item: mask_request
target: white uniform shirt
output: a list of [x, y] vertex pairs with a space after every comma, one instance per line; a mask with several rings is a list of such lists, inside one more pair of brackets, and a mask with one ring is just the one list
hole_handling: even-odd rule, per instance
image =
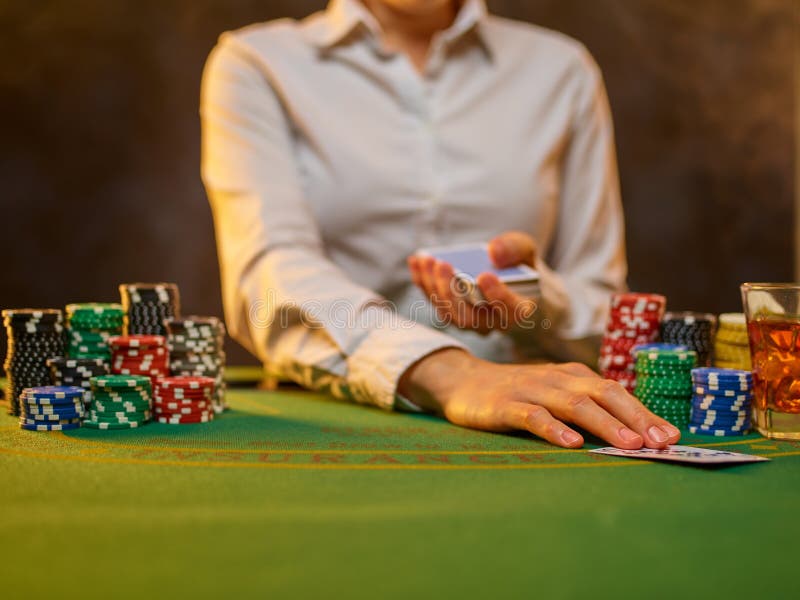
[[[483, 1], [465, 0], [452, 27], [434, 36], [424, 74], [419, 74], [405, 56], [388, 52], [381, 46], [379, 25], [358, 0], [333, 0], [327, 10], [300, 21], [278, 20], [223, 34], [207, 63], [202, 86], [202, 173], [213, 211], [219, 253], [226, 320], [232, 335], [273, 369], [309, 387], [389, 408], [394, 406], [397, 380], [411, 364], [438, 348], [463, 344], [482, 356], [502, 362], [534, 355], [543, 348], [556, 358], [585, 357], [586, 342], [601, 333], [609, 294], [625, 285], [626, 265], [611, 119], [601, 74], [584, 47], [566, 36], [527, 24], [487, 15]], [[483, 338], [471, 332], [433, 329], [430, 307], [411, 283], [405, 259], [420, 247], [484, 241], [507, 230], [523, 230], [537, 240], [542, 293], [539, 303], [552, 326], [520, 341], [498, 332]], [[397, 307], [393, 312], [380, 303], [386, 299]]]

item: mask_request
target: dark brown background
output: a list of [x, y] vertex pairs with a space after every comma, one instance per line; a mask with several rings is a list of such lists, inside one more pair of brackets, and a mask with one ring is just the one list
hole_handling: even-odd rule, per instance
[[[115, 301], [117, 282], [167, 280], [180, 284], [186, 312], [222, 314], [211, 217], [199, 178], [198, 88], [204, 59], [221, 31], [276, 17], [300, 17], [324, 6], [324, 1], [216, 0], [0, 0], [0, 165], [3, 273], [0, 282], [0, 306], [59, 306], [71, 301]], [[604, 71], [615, 119], [627, 229], [632, 289], [666, 292], [670, 307], [715, 311], [739, 309], [738, 284], [745, 280], [789, 280], [793, 278], [793, 57], [798, 25], [797, 0], [497, 0], [489, 5], [497, 13], [561, 30], [585, 42]], [[244, 362], [246, 353], [232, 346], [231, 361]]]

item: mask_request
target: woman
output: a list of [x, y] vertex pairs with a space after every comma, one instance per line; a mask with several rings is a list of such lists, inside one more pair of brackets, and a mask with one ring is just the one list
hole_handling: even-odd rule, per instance
[[[583, 364], [518, 364], [522, 360], [545, 353], [557, 358], [582, 357], [600, 332], [610, 293], [623, 287], [626, 270], [610, 116], [600, 73], [583, 47], [564, 36], [529, 25], [487, 15], [481, 0], [333, 0], [326, 10], [301, 21], [280, 20], [224, 34], [208, 60], [202, 89], [203, 175], [215, 218], [227, 321], [232, 335], [274, 369], [307, 387], [383, 407], [432, 411], [459, 425], [494, 431], [526, 430], [562, 447], [580, 447], [584, 441], [571, 422], [621, 448], [662, 447], [679, 440], [679, 430], [651, 413], [617, 384], [600, 378]], [[452, 266], [413, 255], [421, 247], [488, 240], [497, 266], [526, 263], [537, 268], [542, 278], [534, 328], [499, 323], [451, 293]], [[490, 273], [478, 280], [485, 298], [513, 315], [531, 305], [531, 299], [517, 296]], [[452, 322], [447, 331], [430, 327], [436, 316]]]

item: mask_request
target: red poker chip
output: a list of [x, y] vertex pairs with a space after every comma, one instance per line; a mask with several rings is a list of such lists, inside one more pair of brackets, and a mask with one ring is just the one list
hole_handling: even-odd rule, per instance
[[171, 424], [192, 424], [208, 422], [215, 420], [213, 411], [202, 416], [187, 415], [181, 416], [156, 416], [155, 420], [160, 423]]
[[145, 361], [141, 362], [123, 361], [117, 361], [111, 366], [117, 369], [134, 369], [138, 368], [143, 369], [160, 369], [165, 372], [169, 368], [167, 364], [160, 362], [155, 362]]
[[166, 345], [166, 340], [164, 336], [152, 335], [143, 335], [116, 336], [109, 338], [108, 343], [112, 348], [141, 348], [162, 347]]
[[209, 377], [197, 376], [175, 376], [171, 377], [166, 377], [159, 379], [156, 383], [160, 389], [180, 389], [189, 390], [211, 388], [214, 384], [214, 379]]
[[154, 401], [161, 404], [168, 405], [166, 404], [177, 406], [202, 406], [211, 403], [213, 396], [193, 399], [171, 398], [167, 398], [156, 395], [154, 397]]
[[622, 312], [615, 310], [609, 311], [609, 318], [620, 320], [653, 320], [660, 321], [662, 317], [662, 311], [649, 312], [633, 313]]
[[165, 370], [161, 369], [152, 369], [130, 368], [115, 368], [117, 367], [111, 369], [113, 374], [126, 375], [140, 375], [155, 378], [165, 375]]
[[605, 333], [605, 337], [610, 340], [616, 340], [626, 338], [636, 340], [637, 343], [646, 343], [654, 341], [654, 338], [658, 336], [660, 330], [656, 329], [648, 332], [643, 332], [639, 330], [617, 329], [610, 329]]
[[139, 365], [148, 366], [157, 366], [165, 368], [169, 367], [168, 366], [168, 361], [164, 360], [113, 360], [113, 364], [122, 367], [129, 367]]
[[213, 406], [201, 407], [186, 406], [175, 408], [167, 408], [164, 404], [153, 403], [153, 410], [165, 414], [200, 414], [213, 411]]
[[608, 339], [604, 338], [600, 350], [601, 355], [604, 354], [622, 354], [629, 353], [632, 348], [637, 345], [637, 341], [633, 338], [624, 338], [617, 340]]
[[169, 362], [169, 356], [167, 352], [160, 354], [153, 354], [149, 349], [136, 356], [126, 355], [115, 352], [117, 351], [112, 352], [112, 360], [116, 361], [131, 362], [165, 362], [163, 363]]
[[627, 309], [633, 312], [640, 311], [654, 311], [662, 309], [666, 306], [666, 297], [660, 294], [648, 293], [641, 293], [627, 292], [629, 293], [616, 294], [612, 296], [611, 301], [612, 308], [619, 309]]
[[600, 369], [617, 369], [629, 371], [632, 371], [634, 366], [634, 361], [630, 355], [608, 355], [599, 358], [598, 365]]
[[175, 408], [168, 409], [158, 405], [154, 405], [153, 410], [154, 414], [166, 416], [175, 415], [203, 415], [213, 411], [213, 407], [195, 409], [191, 407]]
[[154, 401], [172, 404], [178, 406], [193, 406], [205, 404], [211, 402], [213, 397], [212, 395], [194, 398], [183, 398], [167, 397], [156, 394], [153, 397]]
[[199, 390], [183, 391], [179, 389], [175, 390], [168, 390], [156, 389], [154, 394], [165, 398], [178, 399], [188, 399], [192, 400], [203, 399], [213, 396], [214, 388], [205, 388], [207, 389]]
[[606, 327], [608, 331], [619, 330], [623, 330], [632, 331], [638, 333], [647, 333], [653, 331], [659, 331], [660, 327], [660, 321], [654, 321], [650, 322], [646, 321], [639, 322], [622, 323], [614, 322], [608, 322]]
[[139, 365], [135, 364], [114, 364], [111, 371], [116, 372], [126, 370], [133, 372], [146, 373], [150, 375], [163, 376], [167, 375], [168, 369], [166, 366], [149, 364], [143, 364]]
[[112, 351], [114, 357], [137, 358], [141, 358], [152, 357], [150, 358], [161, 357], [167, 355], [168, 351], [166, 347], [114, 347]]
[[199, 416], [206, 415], [209, 413], [214, 412], [214, 408], [192, 408], [188, 406], [183, 408], [176, 408], [166, 409], [156, 405], [157, 406], [153, 406], [153, 413], [160, 416], [164, 417], [177, 416], [175, 417], [192, 416]]
[[638, 311], [637, 313], [626, 308], [617, 308], [611, 307], [609, 311], [609, 315], [619, 318], [642, 318], [646, 319], [661, 318], [663, 312], [661, 309]]

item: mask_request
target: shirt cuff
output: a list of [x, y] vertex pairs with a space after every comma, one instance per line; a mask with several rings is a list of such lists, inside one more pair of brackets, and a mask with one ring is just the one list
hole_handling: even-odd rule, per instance
[[348, 371], [347, 382], [355, 400], [360, 403], [376, 405], [385, 409], [421, 410], [406, 398], [398, 399], [396, 395], [397, 386], [400, 378], [409, 367], [431, 353], [446, 348], [459, 348], [467, 350], [465, 346], [444, 333], [417, 323], [398, 319], [399, 323], [395, 326], [373, 330], [348, 359]]

